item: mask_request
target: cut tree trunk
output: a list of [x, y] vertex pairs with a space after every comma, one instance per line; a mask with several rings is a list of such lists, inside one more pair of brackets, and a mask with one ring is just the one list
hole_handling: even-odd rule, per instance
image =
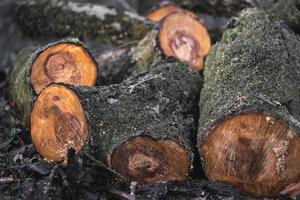
[[78, 85], [92, 86], [96, 84], [98, 70], [97, 65], [89, 51], [76, 39], [67, 39], [54, 43], [52, 43], [35, 51], [33, 48], [28, 48], [21, 51], [15, 64], [15, 66], [10, 75], [9, 87], [11, 101], [15, 103], [20, 110], [22, 115], [22, 122], [27, 125], [29, 125], [29, 117], [36, 94], [37, 96], [49, 83], [59, 82]]
[[290, 184], [300, 181], [300, 73], [300, 38], [283, 24], [275, 20], [265, 12], [257, 9], [246, 9], [233, 24], [234, 28], [227, 30], [224, 34], [221, 41], [214, 46], [206, 61], [206, 66], [204, 72], [204, 84], [200, 99], [200, 114], [198, 140], [198, 150], [202, 157], [206, 173], [209, 179], [217, 181], [227, 182], [236, 186], [240, 189], [255, 196], [274, 196]]
[[196, 130], [194, 118], [196, 110], [199, 91], [201, 87], [201, 76], [196, 72], [189, 69], [186, 65], [178, 63], [164, 63], [148, 69], [149, 71], [126, 80], [119, 84], [100, 87], [94, 87], [70, 86], [54, 84], [46, 88], [38, 97], [31, 114], [31, 134], [33, 142], [43, 157], [53, 161], [62, 161], [66, 159], [66, 153], [69, 148], [73, 148], [78, 152], [87, 153], [103, 161], [129, 179], [137, 181], [142, 184], [155, 182], [163, 180], [182, 180], [186, 178], [190, 170], [193, 157], [190, 145], [190, 134], [194, 134]]
[[189, 64], [194, 68], [198, 70], [202, 70], [203, 68], [204, 57], [209, 53], [211, 45], [211, 40], [207, 30], [195, 15], [194, 15], [189, 12], [179, 12], [168, 15], [161, 22], [161, 26], [159, 32], [159, 41], [160, 47], [165, 55], [168, 57], [174, 57]]
[[192, 67], [197, 70], [203, 69], [203, 61], [205, 57], [209, 52], [211, 45], [211, 40], [207, 30], [195, 15], [190, 12], [182, 10], [171, 14], [164, 18], [160, 23], [160, 27], [149, 32], [137, 45], [130, 48], [121, 48], [109, 51], [99, 55], [96, 59], [99, 65], [100, 73], [99, 84], [117, 83], [133, 72], [145, 70], [145, 66], [149, 66], [150, 63], [154, 64], [162, 61], [169, 57], [173, 57], [188, 64]]
[[116, 9], [110, 8], [96, 4], [85, 3], [81, 3], [73, 1], [55, 0], [24, 0], [17, 3], [17, 6], [15, 14], [16, 21], [23, 31], [31, 35], [36, 36], [46, 35], [51, 36], [58, 36], [73, 35], [79, 37], [88, 37], [95, 40], [108, 43], [121, 43], [126, 41], [139, 40], [146, 34], [151, 27], [144, 18], [134, 13], [127, 11], [121, 12]]

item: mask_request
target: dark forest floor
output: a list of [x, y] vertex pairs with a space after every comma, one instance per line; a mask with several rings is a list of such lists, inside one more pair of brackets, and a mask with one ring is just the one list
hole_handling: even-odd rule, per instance
[[118, 199], [116, 198], [125, 199], [251, 199], [250, 197], [244, 196], [235, 191], [231, 186], [219, 183], [210, 182], [200, 175], [196, 175], [187, 182], [179, 183], [174, 182], [164, 183], [160, 183], [150, 186], [146, 186], [142, 187], [124, 180], [112, 171], [108, 169], [101, 163], [92, 158], [78, 157], [71, 158], [67, 166], [48, 163], [41, 158], [32, 144], [29, 131], [20, 123], [18, 111], [13, 104], [9, 103], [7, 87], [8, 85], [8, 75], [13, 65], [13, 61], [20, 49], [25, 46], [43, 43], [46, 39], [35, 40], [23, 35], [15, 24], [11, 15], [13, 7], [12, 3], [0, 2], [0, 199]]

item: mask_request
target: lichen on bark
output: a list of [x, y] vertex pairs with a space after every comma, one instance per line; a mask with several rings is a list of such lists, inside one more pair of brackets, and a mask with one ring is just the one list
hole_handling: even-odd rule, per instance
[[262, 112], [280, 119], [298, 134], [300, 133], [300, 111], [299, 107], [300, 99], [300, 37], [296, 35], [288, 28], [263, 11], [258, 9], [247, 9], [241, 13], [234, 25], [235, 27], [226, 31], [219, 43], [215, 44], [205, 63], [204, 78], [204, 86], [201, 94], [198, 142], [199, 147], [207, 134], [220, 122], [224, 119], [232, 115], [236, 115], [241, 113], [258, 112]]
[[163, 140], [167, 139], [172, 140], [181, 145], [189, 151], [191, 159], [193, 157], [190, 144], [190, 136], [195, 133], [196, 129], [194, 121], [196, 116], [196, 111], [198, 95], [202, 84], [201, 76], [195, 71], [191, 70], [186, 64], [172, 62], [174, 63], [166, 63], [148, 67], [146, 72], [142, 72], [118, 84], [107, 86], [89, 88], [76, 86], [68, 86], [77, 93], [81, 101], [90, 129], [90, 137], [83, 151], [95, 155], [96, 158], [103, 160], [110, 165], [111, 154], [122, 144], [131, 138], [142, 136], [148, 136], [158, 140]]
[[297, 32], [300, 33], [300, 0], [280, 0], [271, 8], [270, 8], [269, 12], [280, 20], [281, 20], [285, 23], [292, 29]]
[[18, 53], [18, 59], [15, 61], [13, 70], [11, 72], [9, 79], [9, 95], [10, 101], [14, 102], [22, 114], [21, 120], [24, 124], [28, 125], [29, 123], [29, 114], [33, 105], [34, 97], [34, 92], [30, 85], [29, 76], [30, 72], [30, 68], [25, 66], [28, 66], [28, 59], [33, 52], [34, 52], [34, 48], [27, 48], [22, 50], [22, 51]]

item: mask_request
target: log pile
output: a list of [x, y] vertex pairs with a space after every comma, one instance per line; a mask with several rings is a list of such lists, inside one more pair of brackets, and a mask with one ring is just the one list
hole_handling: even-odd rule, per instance
[[153, 67], [148, 73], [126, 80], [119, 85], [89, 88], [85, 87], [61, 85], [50, 85], [38, 96], [31, 115], [31, 133], [33, 141], [38, 150], [47, 160], [62, 161], [66, 159], [66, 152], [70, 148], [80, 151], [85, 144], [83, 151], [95, 156], [98, 160], [103, 160], [109, 165], [125, 176], [140, 183], [153, 183], [159, 180], [184, 180], [190, 171], [193, 155], [191, 151], [189, 138], [193, 129], [195, 130], [193, 118], [195, 104], [201, 84], [200, 76], [185, 65], [176, 63], [166, 63]]
[[[16, 9], [16, 20], [23, 31], [33, 36], [41, 35], [56, 36], [74, 35], [97, 42], [123, 45], [94, 56], [83, 43], [76, 39], [64, 39], [37, 49], [26, 48], [19, 54], [9, 81], [10, 100], [15, 103], [21, 112], [23, 123], [30, 129], [32, 142], [39, 153], [47, 162], [66, 163], [70, 162], [70, 155], [93, 158], [128, 180], [137, 182], [141, 185], [157, 183], [163, 181], [184, 181], [189, 177], [191, 170], [200, 171], [200, 162], [209, 180], [232, 184], [240, 191], [255, 197], [274, 197], [282, 193], [294, 196], [300, 193], [300, 62], [299, 9], [299, 0], [280, 1], [272, 4], [268, 1], [242, 1], [209, 1], [204, 9], [213, 10], [212, 6], [216, 5], [216, 12], [223, 12], [222, 5], [226, 15], [235, 15], [245, 7], [261, 7], [245, 9], [229, 21], [227, 29], [217, 43], [211, 48], [211, 34], [197, 14], [174, 5], [167, 5], [158, 8], [142, 17], [134, 13], [124, 12], [103, 6], [55, 0], [32, 1], [22, 0]], [[194, 1], [185, 8], [202, 5], [204, 1]], [[188, 5], [183, 1], [174, 1], [179, 5]], [[194, 158], [195, 153], [201, 157], [201, 162]], [[198, 135], [196, 147], [194, 140]], [[50, 23], [54, 15], [56, 20]], [[128, 41], [135, 41], [128, 45]]]
[[49, 44], [44, 47], [35, 50], [32, 48], [25, 49], [19, 53], [17, 61], [14, 68], [11, 73], [9, 83], [10, 89], [10, 100], [16, 103], [22, 114], [22, 122], [29, 125], [29, 117], [35, 97], [48, 85], [51, 83], [62, 82], [70, 84], [91, 86], [95, 85], [97, 77], [97, 72], [98, 70], [97, 65], [90, 53], [78, 39], [68, 39]]
[[158, 28], [154, 28], [141, 40], [135, 45], [130, 48], [120, 48], [107, 51], [97, 56], [96, 59], [98, 61], [100, 70], [100, 76], [98, 84], [102, 85], [114, 83], [118, 83], [125, 78], [134, 72], [145, 70], [145, 66], [158, 63], [168, 58], [172, 57], [188, 64], [193, 68], [197, 70], [202, 70], [204, 66], [203, 65], [204, 59], [208, 54], [211, 47], [211, 39], [206, 28], [199, 19], [193, 14], [185, 10], [177, 9], [179, 11], [171, 13], [160, 21]]

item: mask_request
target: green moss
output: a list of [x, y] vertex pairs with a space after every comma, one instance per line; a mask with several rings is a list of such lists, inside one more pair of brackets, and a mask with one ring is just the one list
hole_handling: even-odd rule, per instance
[[103, 60], [99, 59], [100, 73], [100, 78], [98, 84], [102, 85], [106, 84], [119, 83], [127, 77], [133, 74], [135, 74], [143, 71], [147, 71], [147, 69], [150, 65], [154, 65], [165, 60], [162, 55], [158, 42], [158, 30], [154, 29], [148, 33], [137, 45], [132, 47], [129, 49], [123, 49], [122, 53], [118, 54], [118, 50], [110, 52], [110, 58]]
[[272, 15], [283, 21], [285, 23], [292, 29], [297, 32], [300, 33], [300, 0], [280, 0], [279, 2], [272, 7], [269, 11]]
[[[111, 14], [106, 14], [103, 18], [95, 15], [90, 15], [83, 11], [75, 11], [70, 9], [70, 5], [75, 4], [80, 7], [80, 4], [71, 1], [67, 2], [59, 0], [37, 0], [31, 1], [25, 0], [20, 3], [16, 9], [15, 16], [19, 26], [21, 27], [23, 31], [31, 35], [38, 37], [42, 35], [45, 36], [63, 36], [70, 35], [78, 37], [88, 37], [101, 42], [110, 43], [119, 43], [133, 40], [140, 39], [146, 34], [150, 27], [145, 25], [143, 21], [135, 19], [131, 19], [122, 13], [114, 13], [118, 11], [111, 12]], [[88, 7], [92, 10], [92, 5], [82, 4], [81, 8], [84, 7]]]
[[192, 153], [190, 143], [190, 138], [191, 134], [195, 134], [196, 128], [194, 124], [194, 117], [202, 81], [200, 76], [196, 71], [192, 71], [188, 66], [180, 63], [167, 63], [149, 67], [149, 71], [139, 74], [124, 81], [120, 84], [101, 87], [85, 88], [87, 87], [71, 87], [79, 96], [87, 117], [90, 128], [90, 141], [84, 150], [94, 155], [97, 158], [103, 160], [110, 164], [111, 156], [115, 149], [128, 140], [134, 137], [145, 135], [158, 140], [163, 139], [170, 139], [175, 141], [189, 151], [192, 159]]
[[33, 103], [34, 97], [34, 93], [30, 85], [29, 77], [30, 69], [28, 61], [28, 59], [34, 50], [33, 48], [26, 48], [21, 51], [18, 55], [18, 59], [16, 61], [14, 65], [14, 69], [12, 71], [10, 75], [9, 81], [10, 101], [14, 102], [17, 106], [22, 114], [22, 118], [21, 121], [27, 126], [28, 126], [30, 121], [29, 120], [31, 110]]
[[214, 45], [210, 54], [205, 62], [204, 79], [204, 84], [200, 99], [200, 118], [199, 123], [198, 146], [202, 143], [204, 137], [224, 118], [242, 113], [257, 112], [262, 112], [271, 115], [284, 121], [290, 128], [294, 129], [296, 133], [300, 134], [300, 57], [300, 38], [285, 26], [281, 23], [274, 20], [266, 12], [256, 9], [247, 9], [241, 13], [235, 24], [235, 27], [226, 31], [223, 36], [220, 42]]

